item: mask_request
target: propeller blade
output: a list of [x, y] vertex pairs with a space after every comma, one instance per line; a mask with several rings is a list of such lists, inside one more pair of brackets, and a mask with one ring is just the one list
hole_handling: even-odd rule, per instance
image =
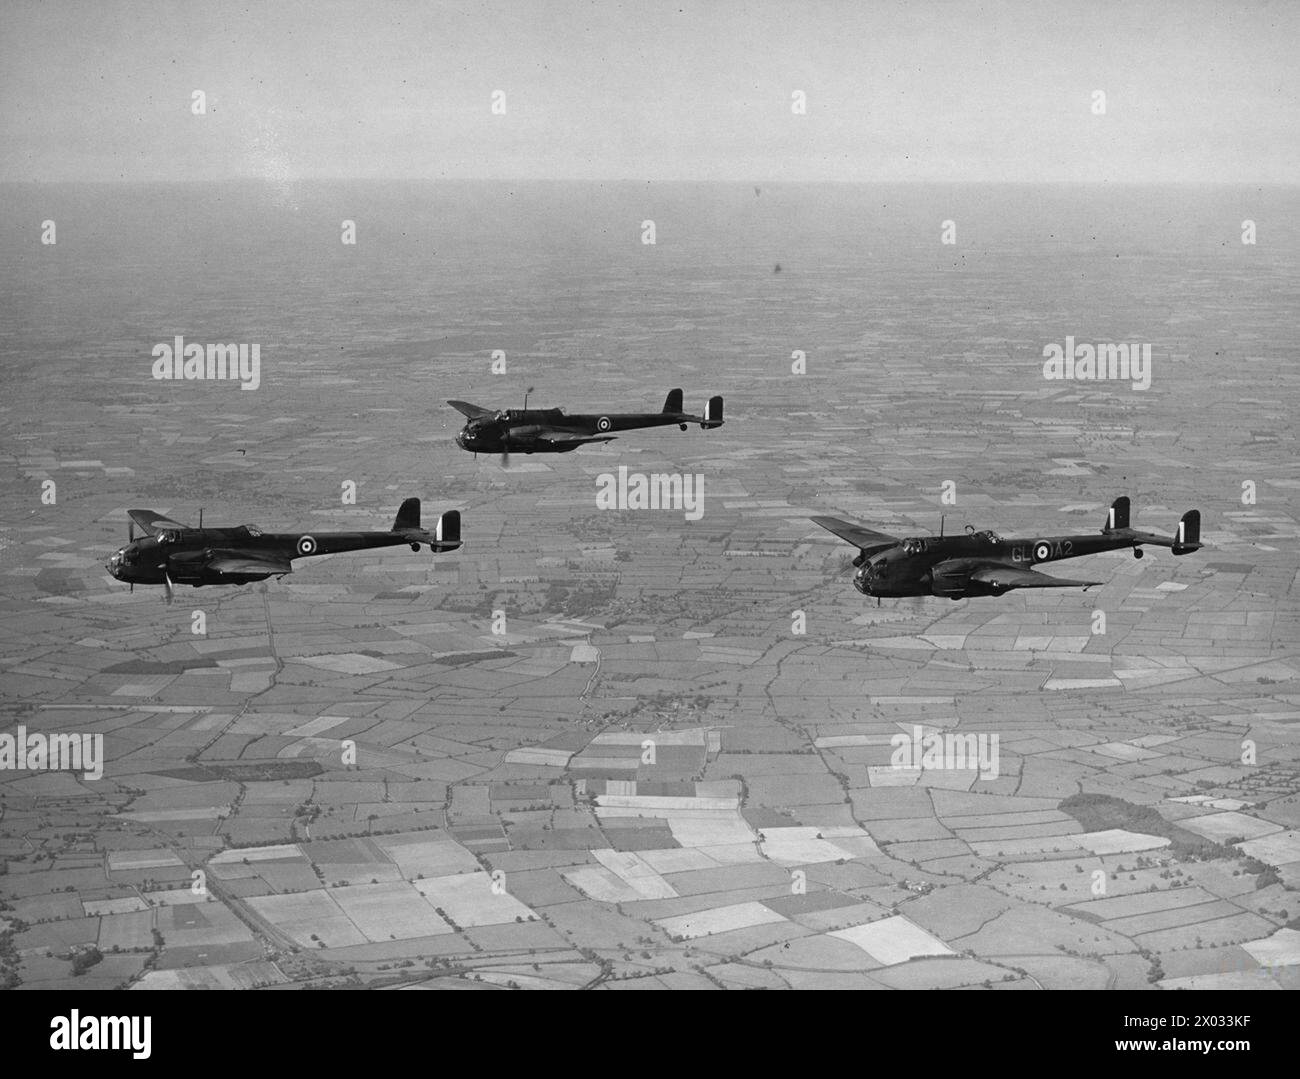
[[503, 450], [500, 456], [500, 462], [503, 469], [509, 467], [510, 461], [510, 454], [508, 450]]
[[172, 583], [169, 575], [165, 570], [164, 575], [165, 601], [168, 605], [172, 604], [174, 596]]
[[129, 518], [128, 521], [128, 538], [129, 542], [134, 542], [134, 520]]

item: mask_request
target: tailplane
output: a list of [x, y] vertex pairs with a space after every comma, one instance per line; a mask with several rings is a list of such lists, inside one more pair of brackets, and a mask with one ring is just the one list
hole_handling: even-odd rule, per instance
[[402, 503], [392, 530], [417, 549], [420, 543], [427, 544], [431, 553], [453, 551], [461, 547], [461, 519], [459, 511], [451, 510], [439, 515], [431, 531], [422, 529], [420, 525], [420, 501], [416, 498], [408, 498]]
[[1186, 555], [1201, 549], [1200, 534], [1200, 511], [1194, 509], [1183, 514], [1172, 537], [1163, 536], [1157, 533], [1135, 530], [1130, 526], [1130, 499], [1126, 496], [1121, 496], [1112, 503], [1101, 534], [1118, 538], [1122, 542], [1128, 541], [1135, 549], [1135, 557], [1142, 557], [1141, 545], [1145, 544], [1170, 548], [1174, 555]]

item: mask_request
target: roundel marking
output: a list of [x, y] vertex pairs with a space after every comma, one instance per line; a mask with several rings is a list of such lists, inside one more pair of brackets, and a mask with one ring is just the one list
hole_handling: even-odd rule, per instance
[[1034, 552], [1035, 561], [1044, 561], [1049, 559], [1050, 555], [1050, 548], [1048, 544], [1044, 542], [1039, 542], [1035, 545]]
[[309, 535], [305, 535], [300, 537], [297, 543], [297, 550], [299, 554], [304, 556], [313, 554], [316, 550], [317, 544], [313, 537]]
[[603, 416], [598, 419], [596, 426], [599, 431], [604, 432], [610, 430], [611, 426], [610, 420], [606, 417]]

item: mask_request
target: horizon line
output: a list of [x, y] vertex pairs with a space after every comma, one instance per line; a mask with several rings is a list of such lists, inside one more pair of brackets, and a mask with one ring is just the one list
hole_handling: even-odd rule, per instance
[[767, 180], [759, 178], [707, 179], [608, 177], [546, 177], [306, 176], [289, 179], [258, 176], [233, 176], [222, 178], [118, 178], [40, 179], [0, 178], [0, 186], [73, 184], [94, 185], [189, 185], [241, 183], [284, 187], [304, 183], [480, 183], [503, 184], [689, 184], [719, 186], [735, 185], [798, 186], [829, 185], [856, 186], [878, 185], [901, 186], [963, 185], [1005, 186], [1172, 187], [1254, 186], [1287, 188], [1300, 186], [1300, 180], [1243, 179], [1239, 180], [1181, 179], [1112, 180], [1099, 179], [792, 179]]

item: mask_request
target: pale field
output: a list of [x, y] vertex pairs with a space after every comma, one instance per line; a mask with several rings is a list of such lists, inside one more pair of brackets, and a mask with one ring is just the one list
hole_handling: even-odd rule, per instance
[[329, 896], [361, 932], [372, 942], [431, 936], [452, 932], [451, 928], [434, 910], [430, 902], [406, 881], [385, 884], [359, 885], [331, 889]]
[[953, 950], [932, 935], [902, 916], [894, 916], [872, 922], [833, 931], [831, 935], [840, 938], [861, 949], [882, 965], [891, 965], [921, 956], [952, 955]]
[[493, 881], [485, 872], [470, 873], [416, 881], [413, 886], [431, 904], [445, 911], [451, 921], [460, 926], [498, 925], [521, 918], [526, 921], [535, 916], [532, 910], [505, 891], [498, 893], [493, 891]]
[[108, 854], [108, 870], [154, 868], [169, 866], [175, 866], [183, 864], [173, 851], [162, 849], [151, 850], [113, 851]]
[[734, 905], [704, 909], [682, 916], [659, 919], [658, 923], [670, 936], [690, 939], [773, 922], [784, 922], [785, 918], [760, 903], [748, 902]]
[[1290, 830], [1247, 841], [1240, 845], [1242, 850], [1251, 856], [1274, 866], [1282, 866], [1300, 862], [1300, 830]]

